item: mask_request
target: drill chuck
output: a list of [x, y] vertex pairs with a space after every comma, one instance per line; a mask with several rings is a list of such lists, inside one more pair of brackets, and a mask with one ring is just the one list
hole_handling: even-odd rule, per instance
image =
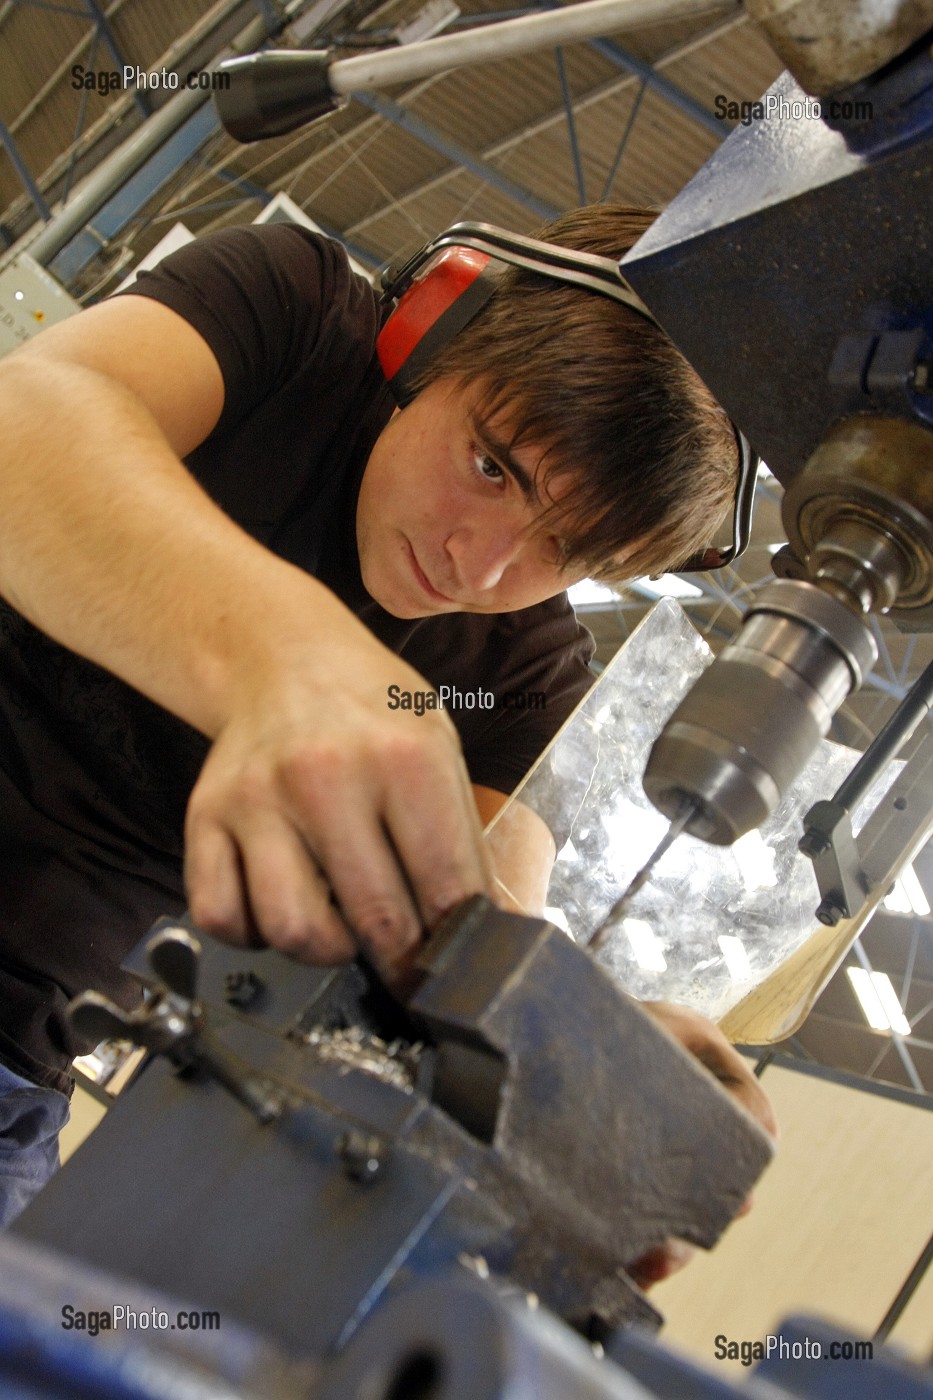
[[691, 834], [715, 844], [729, 844], [764, 821], [827, 732], [837, 708], [871, 668], [877, 655], [874, 639], [864, 619], [836, 597], [810, 582], [780, 581], [769, 586], [749, 614], [739, 634], [706, 671], [674, 713], [652, 748], [644, 779], [644, 790], [655, 805], [672, 820], [689, 800], [697, 807], [686, 828]]

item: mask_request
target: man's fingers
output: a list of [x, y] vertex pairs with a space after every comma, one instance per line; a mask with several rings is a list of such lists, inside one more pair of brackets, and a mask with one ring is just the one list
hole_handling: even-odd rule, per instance
[[278, 815], [269, 813], [254, 818], [237, 832], [249, 906], [261, 937], [269, 946], [301, 962], [326, 965], [344, 962], [354, 956], [357, 945], [331, 899], [331, 891], [308, 849], [296, 831]]
[[287, 824], [269, 817], [253, 821], [237, 835], [204, 816], [189, 816], [186, 839], [185, 881], [191, 915], [198, 927], [222, 940], [241, 945], [262, 943], [305, 962], [324, 964], [338, 963], [352, 958], [357, 947], [330, 898], [330, 892], [303, 843]]
[[772, 1137], [778, 1137], [778, 1126], [771, 1104], [745, 1059], [728, 1041], [718, 1027], [697, 1013], [669, 1002], [645, 1002], [641, 1005], [676, 1039], [708, 1069]]
[[626, 1264], [626, 1271], [637, 1285], [644, 1290], [650, 1289], [655, 1284], [661, 1282], [687, 1266], [696, 1253], [695, 1248], [686, 1242], [672, 1237], [663, 1244], [647, 1251], [636, 1260]]
[[[429, 929], [454, 906], [475, 893], [495, 894], [495, 881], [489, 852], [484, 841], [474, 798], [462, 761], [431, 771], [424, 753], [414, 752], [406, 760], [407, 783], [403, 785], [390, 770], [386, 806], [386, 823], [393, 845], [408, 875], [424, 927]], [[430, 793], [430, 807], [424, 799]]]
[[403, 875], [396, 852], [383, 825], [374, 814], [372, 804], [363, 789], [356, 792], [344, 790], [339, 808], [335, 810], [324, 832], [316, 841], [317, 856], [328, 877], [344, 917], [361, 945], [367, 950], [378, 970], [389, 977], [391, 968], [405, 961], [423, 937], [424, 923]]
[[696, 1052], [699, 1059], [772, 1137], [778, 1137], [778, 1125], [770, 1102], [744, 1058], [723, 1038], [723, 1043], [707, 1046]]
[[247, 944], [250, 940], [251, 922], [244, 896], [243, 880], [236, 843], [227, 831], [219, 825], [194, 814], [190, 809], [186, 826], [184, 878], [191, 916], [199, 927], [232, 943]]
[[425, 726], [415, 732], [382, 734], [368, 761], [354, 762], [345, 751], [317, 752], [314, 762], [296, 766], [289, 775], [289, 803], [295, 820], [330, 884], [348, 924], [382, 972], [405, 962], [424, 934], [447, 910], [473, 893], [488, 890], [492, 882], [475, 803], [459, 753], [443, 732], [428, 743], [429, 733]]
[[270, 945], [304, 961], [331, 962], [348, 958], [362, 945], [384, 976], [403, 968], [423, 935], [450, 908], [472, 894], [493, 891], [492, 872], [456, 733], [446, 718], [398, 722], [348, 703], [336, 715], [290, 714], [285, 722], [274, 721], [265, 709], [228, 728], [215, 743], [191, 800], [187, 827], [189, 899], [204, 928], [243, 942], [254, 928]]

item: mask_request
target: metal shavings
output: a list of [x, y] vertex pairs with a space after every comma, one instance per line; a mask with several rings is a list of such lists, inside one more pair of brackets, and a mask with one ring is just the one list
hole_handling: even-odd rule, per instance
[[458, 1257], [459, 1263], [482, 1279], [488, 1279], [490, 1271], [487, 1260], [483, 1256], [477, 1255], [472, 1255], [465, 1253], [461, 1253]]
[[411, 1044], [398, 1039], [390, 1043], [358, 1026], [333, 1031], [313, 1030], [304, 1037], [305, 1043], [312, 1047], [321, 1061], [340, 1065], [343, 1071], [358, 1070], [371, 1075], [407, 1093], [413, 1093], [418, 1066], [424, 1047], [419, 1043]]

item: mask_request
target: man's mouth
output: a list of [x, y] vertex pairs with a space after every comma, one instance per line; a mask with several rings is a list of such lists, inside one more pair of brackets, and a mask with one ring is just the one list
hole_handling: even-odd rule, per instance
[[456, 601], [433, 586], [420, 566], [411, 544], [406, 540], [407, 549], [412, 573], [421, 590], [431, 599], [436, 602], [451, 603]]

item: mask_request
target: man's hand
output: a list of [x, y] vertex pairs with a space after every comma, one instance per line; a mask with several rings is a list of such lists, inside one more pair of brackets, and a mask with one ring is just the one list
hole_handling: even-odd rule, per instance
[[334, 962], [365, 946], [385, 976], [448, 907], [492, 886], [476, 812], [454, 727], [438, 710], [421, 716], [386, 710], [388, 685], [423, 690], [423, 679], [384, 648], [328, 588], [267, 550], [220, 511], [179, 460], [203, 442], [219, 419], [225, 398], [221, 370], [206, 341], [178, 315], [146, 297], [125, 297], [103, 304], [48, 330], [0, 364], [0, 417], [5, 427], [0, 469], [0, 595], [49, 636], [115, 674], [204, 734], [213, 746], [191, 799], [187, 824], [187, 887], [194, 918], [224, 939], [258, 938], [305, 961]]
[[749, 1067], [748, 1061], [736, 1051], [716, 1025], [698, 1013], [670, 1002], [656, 1001], [639, 1003], [669, 1034], [696, 1057], [767, 1133], [776, 1139], [778, 1135], [778, 1126], [769, 1100]]
[[200, 926], [233, 943], [258, 938], [292, 957], [311, 963], [339, 963], [363, 947], [389, 981], [426, 929], [469, 894], [490, 890], [491, 876], [474, 801], [455, 728], [443, 710], [417, 715], [387, 709], [388, 686], [423, 690], [425, 680], [378, 643], [348, 614], [325, 655], [320, 654], [321, 617], [312, 660], [307, 664], [285, 645], [278, 649], [272, 674], [245, 685], [216, 739], [190, 801], [186, 829], [186, 884], [192, 915]]
[[[771, 1137], [778, 1139], [778, 1126], [771, 1104], [745, 1060], [726, 1039], [716, 1025], [697, 1013], [670, 1002], [659, 1001], [639, 1003], [672, 1037], [699, 1060]], [[646, 1289], [684, 1268], [695, 1254], [695, 1248], [679, 1239], [669, 1239], [662, 1245], [650, 1250], [627, 1266], [627, 1271], [641, 1288]], [[749, 1196], [738, 1214], [737, 1219], [752, 1209], [754, 1197]]]

